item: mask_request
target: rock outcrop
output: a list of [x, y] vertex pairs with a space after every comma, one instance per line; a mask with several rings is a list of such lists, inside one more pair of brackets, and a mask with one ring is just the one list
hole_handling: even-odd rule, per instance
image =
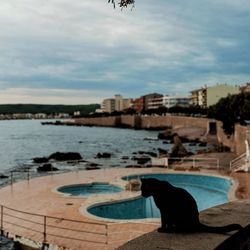
[[76, 152], [57, 152], [52, 154], [47, 158], [50, 160], [52, 159], [58, 161], [65, 161], [80, 160], [82, 159], [82, 155], [81, 157], [80, 153]]
[[50, 160], [46, 157], [36, 157], [32, 159], [34, 163], [39, 163], [37, 164], [42, 163], [46, 163]]
[[111, 158], [111, 153], [105, 152], [101, 153], [100, 151], [98, 154], [97, 152], [96, 158]]
[[184, 157], [190, 154], [188, 152], [186, 149], [183, 145], [179, 136], [177, 135], [179, 134], [175, 134], [173, 138], [174, 142], [174, 143], [170, 156], [173, 157]]
[[37, 168], [37, 171], [40, 172], [47, 172], [54, 171], [58, 171], [58, 168], [53, 167], [53, 165], [49, 163], [45, 164], [44, 165]]

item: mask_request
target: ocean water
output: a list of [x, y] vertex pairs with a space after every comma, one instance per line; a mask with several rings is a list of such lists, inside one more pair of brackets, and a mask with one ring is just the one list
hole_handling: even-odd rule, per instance
[[[28, 166], [35, 171], [37, 166], [32, 164], [32, 158], [37, 157], [46, 157], [55, 152], [78, 152], [82, 155], [83, 159], [91, 162], [101, 164], [100, 168], [109, 167], [114, 167], [130, 165], [135, 163], [131, 158], [134, 152], [143, 151], [148, 151], [157, 153], [159, 148], [171, 150], [172, 144], [165, 144], [160, 140], [144, 140], [149, 138], [156, 139], [159, 131], [153, 131], [98, 127], [85, 127], [41, 125], [42, 120], [8, 120], [6, 121], [0, 121], [0, 174], [8, 174], [10, 170], [22, 169]], [[95, 157], [98, 152], [108, 152], [112, 154], [111, 159], [96, 159]], [[72, 166], [68, 166], [64, 163], [59, 169], [72, 169]], [[195, 147], [189, 147], [188, 150], [195, 151]], [[128, 156], [128, 160], [121, 159], [124, 156]], [[78, 165], [81, 170], [85, 166]]]
[[0, 171], [2, 172], [9, 169], [19, 167], [29, 162], [32, 158], [37, 157], [49, 156], [51, 154], [58, 151], [63, 152], [78, 152], [87, 160], [94, 160], [94, 158], [98, 152], [108, 152], [112, 153], [111, 160], [105, 160], [107, 165], [119, 165], [122, 156], [126, 156], [130, 155], [134, 152], [141, 150], [157, 152], [157, 147], [166, 148], [170, 147], [167, 145], [163, 145], [161, 141], [153, 141], [143, 140], [146, 138], [157, 138], [158, 131], [149, 131], [111, 128], [99, 127], [85, 127], [63, 126], [45, 126], [41, 125], [41, 120], [11, 120], [9, 121], [0, 121]]

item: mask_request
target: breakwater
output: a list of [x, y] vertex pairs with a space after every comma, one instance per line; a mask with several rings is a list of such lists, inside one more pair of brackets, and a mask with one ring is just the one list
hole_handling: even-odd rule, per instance
[[238, 125], [235, 126], [235, 133], [230, 136], [224, 133], [222, 126], [222, 122], [212, 119], [197, 117], [175, 116], [171, 115], [161, 116], [152, 116], [130, 115], [122, 115], [120, 116], [107, 117], [87, 118], [79, 118], [74, 120], [74, 125], [93, 126], [116, 127], [123, 127], [135, 129], [149, 129], [153, 130], [160, 129], [165, 129], [170, 127], [174, 129], [189, 128], [195, 127], [205, 129], [207, 135], [213, 135], [217, 137], [217, 141], [221, 144], [230, 148], [231, 152], [234, 152], [239, 155], [245, 152], [245, 141], [249, 135], [250, 130], [246, 127]]

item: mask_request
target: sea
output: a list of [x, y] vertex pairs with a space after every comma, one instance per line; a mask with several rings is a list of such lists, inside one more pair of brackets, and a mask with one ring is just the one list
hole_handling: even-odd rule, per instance
[[[86, 162], [75, 164], [65, 162], [63, 163], [55, 163], [60, 172], [77, 170], [86, 168], [86, 164], [93, 163], [98, 164], [98, 167], [103, 168], [125, 167], [129, 165], [135, 165], [134, 156], [143, 151], [158, 153], [159, 148], [170, 151], [173, 145], [169, 142], [157, 139], [158, 133], [161, 131], [142, 130], [126, 129], [122, 128], [74, 126], [64, 126], [42, 125], [43, 120], [1, 120], [0, 125], [0, 175], [10, 176], [11, 171], [20, 171], [21, 175], [15, 173], [16, 178], [24, 179], [25, 175], [21, 173], [24, 170], [29, 169], [34, 176], [46, 174], [37, 172], [38, 164], [34, 164], [32, 159], [36, 157], [47, 157], [53, 153], [58, 152], [76, 152], [80, 153]], [[104, 152], [111, 153], [111, 158], [105, 159], [99, 159], [95, 157], [99, 152], [102, 153]], [[188, 150], [194, 152], [200, 147], [188, 144], [186, 146]], [[9, 181], [9, 178], [0, 179], [0, 185]]]

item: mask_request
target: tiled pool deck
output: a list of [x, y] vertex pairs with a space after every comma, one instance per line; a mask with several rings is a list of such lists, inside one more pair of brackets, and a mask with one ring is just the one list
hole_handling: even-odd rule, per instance
[[[3, 217], [0, 221], [4, 231], [13, 236], [17, 235], [40, 242], [46, 241], [52, 244], [74, 249], [115, 249], [133, 238], [152, 231], [158, 227], [159, 221], [153, 220], [147, 220], [147, 222], [126, 222], [120, 223], [98, 219], [85, 212], [85, 208], [94, 203], [114, 200], [125, 199], [139, 195], [139, 192], [133, 192], [127, 191], [110, 195], [97, 196], [86, 198], [79, 198], [67, 196], [57, 192], [56, 189], [61, 186], [81, 183], [102, 182], [107, 182], [117, 185], [125, 186], [126, 182], [120, 179], [122, 176], [145, 173], [176, 173], [175, 171], [161, 168], [139, 169], [117, 169], [113, 169], [71, 172], [66, 174], [57, 174], [49, 176], [36, 178], [26, 181], [19, 182], [9, 186], [0, 189], [0, 201]], [[250, 198], [250, 175], [246, 173], [242, 174], [234, 174], [233, 177], [238, 179], [240, 184], [237, 193], [240, 198]], [[215, 172], [207, 171], [202, 171], [202, 174], [215, 174]], [[8, 209], [10, 208], [26, 212], [25, 214]], [[196, 174], [192, 172], [184, 171], [187, 173]], [[45, 215], [43, 216], [37, 216], [32, 214]]]

